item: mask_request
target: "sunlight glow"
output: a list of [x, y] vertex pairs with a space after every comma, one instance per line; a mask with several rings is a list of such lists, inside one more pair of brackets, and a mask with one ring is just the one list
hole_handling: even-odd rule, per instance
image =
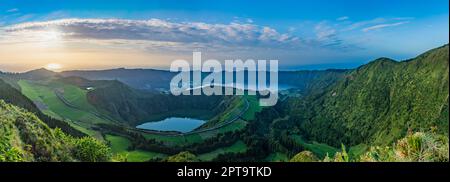
[[45, 41], [53, 42], [56, 41], [60, 41], [61, 39], [61, 33], [57, 31], [53, 30], [50, 30], [42, 32], [40, 34], [42, 40]]
[[62, 65], [57, 63], [51, 63], [45, 66], [45, 68], [49, 70], [56, 71], [62, 69]]

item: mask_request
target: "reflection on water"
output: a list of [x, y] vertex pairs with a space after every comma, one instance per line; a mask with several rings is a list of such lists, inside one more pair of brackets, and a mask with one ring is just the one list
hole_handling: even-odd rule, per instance
[[189, 132], [197, 128], [203, 124], [205, 123], [205, 121], [196, 119], [188, 118], [170, 117], [172, 118], [167, 118], [163, 120], [155, 122], [149, 122], [136, 126], [136, 128], [143, 129], [151, 130], [164, 131], [176, 131], [180, 132], [185, 133]]

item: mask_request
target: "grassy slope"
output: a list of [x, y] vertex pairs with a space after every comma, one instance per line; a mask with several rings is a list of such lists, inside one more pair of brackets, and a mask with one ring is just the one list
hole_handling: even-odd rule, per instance
[[228, 153], [242, 153], [246, 151], [247, 149], [247, 147], [243, 141], [237, 141], [236, 143], [228, 147], [221, 148], [210, 152], [209, 153], [201, 154], [196, 157], [202, 161], [210, 161], [217, 157], [218, 155]]
[[[39, 83], [25, 80], [21, 80], [17, 83], [21, 86], [22, 93], [35, 102], [43, 104], [45, 108], [41, 110], [46, 114], [53, 117], [60, 119], [67, 120], [71, 121], [71, 125], [75, 128], [97, 138], [101, 138], [100, 134], [90, 129], [94, 124], [99, 123], [105, 123], [109, 122], [100, 118], [89, 112], [91, 109], [96, 109], [88, 103], [86, 99], [86, 92], [76, 87], [67, 84], [51, 82], [47, 83]], [[69, 107], [65, 104], [54, 94], [54, 89], [60, 88], [64, 89], [64, 97], [79, 108], [87, 109], [85, 110], [80, 110]]]
[[[72, 161], [73, 159], [70, 155], [71, 153], [67, 144], [64, 140], [56, 135], [54, 130], [51, 129], [33, 114], [26, 111], [20, 108], [7, 104], [2, 100], [0, 100], [0, 142], [2, 146], [6, 145], [8, 151], [10, 146], [19, 156], [18, 161]], [[0, 153], [0, 158], [2, 158], [3, 153]]]

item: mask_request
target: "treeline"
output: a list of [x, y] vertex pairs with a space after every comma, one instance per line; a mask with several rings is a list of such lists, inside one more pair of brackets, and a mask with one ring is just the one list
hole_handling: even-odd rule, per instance
[[297, 152], [303, 150], [303, 148], [290, 139], [286, 130], [289, 130], [290, 125], [287, 121], [277, 122], [277, 119], [281, 118], [280, 112], [274, 106], [269, 108], [266, 108], [256, 116], [254, 120], [250, 121], [243, 133], [240, 135], [240, 139], [247, 145], [248, 150], [243, 153], [229, 153], [221, 154], [213, 161], [224, 162], [229, 162], [264, 161], [266, 157], [275, 152], [281, 152], [293, 155]]
[[66, 122], [50, 117], [41, 112], [33, 102], [19, 91], [8, 84], [1, 79], [0, 80], [0, 99], [6, 102], [25, 109], [33, 113], [51, 128], [60, 128], [64, 132], [73, 136], [78, 137], [86, 136], [85, 134], [77, 130], [72, 127]]

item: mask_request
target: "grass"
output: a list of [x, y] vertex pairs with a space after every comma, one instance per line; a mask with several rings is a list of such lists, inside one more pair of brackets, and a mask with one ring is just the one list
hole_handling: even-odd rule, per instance
[[201, 143], [203, 140], [201, 136], [199, 134], [195, 134], [183, 136], [169, 136], [158, 134], [143, 133], [143, 136], [147, 139], [153, 139], [155, 140], [164, 142], [165, 144], [170, 146], [179, 145], [186, 145], [196, 143]]
[[204, 132], [198, 134], [200, 135], [202, 139], [206, 139], [211, 138], [221, 133], [232, 132], [241, 130], [245, 128], [247, 124], [247, 122], [242, 120], [238, 120], [230, 124], [223, 127], [219, 128], [215, 130]]
[[303, 146], [306, 150], [308, 150], [312, 152], [320, 158], [324, 158], [327, 154], [331, 157], [332, 155], [333, 157], [336, 152], [341, 151], [338, 149], [333, 147], [326, 144], [320, 143], [314, 141], [311, 143], [304, 141], [302, 137], [298, 135], [292, 135], [293, 139], [299, 144]]
[[97, 109], [88, 102], [86, 95], [87, 95], [87, 91], [85, 90], [83, 90], [78, 87], [72, 85], [56, 83], [55, 87], [60, 87], [64, 89], [64, 98], [74, 105], [80, 108], [82, 108], [86, 110], [95, 111], [97, 111]]
[[350, 147], [348, 152], [350, 156], [350, 157], [355, 158], [365, 153], [369, 148], [369, 146], [365, 144], [361, 144], [354, 146]]
[[249, 107], [246, 113], [245, 112], [241, 118], [242, 118], [248, 121], [255, 119], [255, 117], [257, 113], [262, 111], [263, 107], [262, 108], [259, 104], [259, 101], [257, 97], [258, 96], [248, 95], [243, 95], [244, 99], [247, 99], [249, 103]]
[[139, 150], [128, 151], [129, 146], [131, 146], [131, 141], [127, 138], [120, 136], [106, 134], [105, 139], [109, 141], [111, 146], [111, 149], [114, 154], [125, 154], [127, 157], [127, 161], [130, 162], [144, 162], [154, 158], [163, 158], [167, 156], [164, 154], [149, 151]]
[[159, 153], [147, 151], [139, 150], [135, 150], [127, 153], [127, 161], [130, 162], [143, 162], [147, 161], [151, 159], [158, 158], [162, 158], [167, 157], [167, 155]]
[[108, 133], [105, 137], [106, 140], [110, 142], [112, 152], [115, 153], [126, 152], [131, 145], [131, 141], [124, 137], [113, 135], [109, 135]]
[[208, 153], [198, 155], [197, 157], [202, 161], [210, 161], [214, 159], [221, 154], [230, 153], [242, 153], [247, 151], [247, 147], [245, 143], [242, 141], [238, 141], [232, 145], [228, 147], [224, 147], [213, 151]]
[[[94, 125], [100, 123], [107, 123], [110, 121], [106, 121], [92, 114], [91, 112], [94, 107], [87, 102], [86, 97], [86, 92], [76, 87], [55, 81], [40, 82], [36, 82], [21, 80], [17, 83], [20, 85], [23, 94], [35, 102], [38, 102], [46, 106], [42, 111], [42, 112], [52, 117], [70, 122], [68, 123], [75, 128], [91, 136], [102, 139], [100, 133], [90, 129]], [[64, 89], [64, 97], [77, 107], [84, 110], [81, 110], [70, 107], [65, 104], [58, 98], [54, 92], [54, 89]]]

